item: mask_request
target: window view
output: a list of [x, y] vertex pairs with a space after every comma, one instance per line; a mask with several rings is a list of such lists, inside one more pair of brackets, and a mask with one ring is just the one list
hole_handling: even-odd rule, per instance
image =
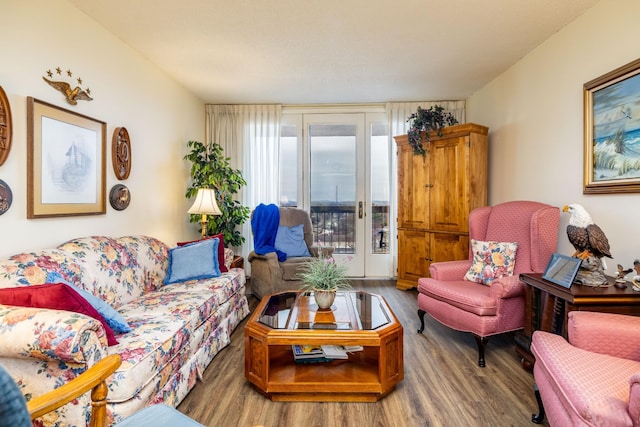
[[389, 144], [387, 128], [386, 124], [380, 123], [375, 123], [371, 127], [370, 162], [371, 192], [370, 196], [371, 204], [371, 211], [372, 253], [389, 253], [389, 209], [390, 199], [389, 176], [389, 167], [390, 163], [389, 154]]
[[325, 125], [309, 126], [310, 168], [310, 183], [311, 217], [316, 233], [316, 238], [322, 245], [334, 247], [334, 253], [351, 254], [355, 252], [356, 182], [356, 125]]
[[283, 125], [281, 127], [280, 152], [280, 206], [284, 206], [297, 207], [298, 189], [298, 147], [297, 134], [295, 125]]

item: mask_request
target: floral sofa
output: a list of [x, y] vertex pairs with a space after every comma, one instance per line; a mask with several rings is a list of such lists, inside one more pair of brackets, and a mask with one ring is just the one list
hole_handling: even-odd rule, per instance
[[[245, 291], [245, 275], [242, 269], [231, 269], [215, 278], [192, 280], [164, 285], [164, 280], [168, 272], [170, 248], [160, 240], [144, 236], [129, 236], [117, 238], [95, 236], [74, 239], [55, 248], [20, 254], [0, 260], [0, 288], [12, 288], [45, 283], [53, 277], [98, 296], [121, 314], [131, 328], [131, 332], [114, 335], [119, 344], [107, 345], [105, 329], [99, 321], [85, 315], [67, 311], [5, 305], [0, 305], [0, 362], [12, 375], [28, 399], [64, 384], [107, 355], [117, 353], [121, 355], [122, 365], [108, 381], [108, 409], [110, 422], [118, 422], [145, 406], [161, 402], [176, 406], [193, 387], [215, 355], [230, 342], [231, 332], [249, 312]], [[82, 398], [41, 420], [42, 425], [61, 426], [88, 426], [90, 403], [89, 395]], [[225, 263], [228, 268], [233, 255], [226, 249]]]

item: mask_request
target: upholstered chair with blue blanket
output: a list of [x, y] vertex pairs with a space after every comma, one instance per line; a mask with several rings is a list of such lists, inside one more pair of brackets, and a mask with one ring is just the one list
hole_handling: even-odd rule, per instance
[[333, 248], [313, 246], [314, 239], [312, 224], [309, 213], [302, 209], [287, 207], [279, 207], [276, 213], [279, 217], [274, 246], [277, 251], [262, 253], [255, 242], [264, 235], [264, 226], [261, 222], [260, 218], [266, 218], [265, 222], [269, 222], [270, 214], [265, 215], [257, 208], [252, 213], [252, 229], [254, 237], [254, 249], [248, 256], [251, 268], [250, 274], [251, 290], [252, 294], [260, 299], [267, 294], [299, 289], [302, 283], [299, 276], [308, 261], [318, 256], [331, 257], [333, 253]]

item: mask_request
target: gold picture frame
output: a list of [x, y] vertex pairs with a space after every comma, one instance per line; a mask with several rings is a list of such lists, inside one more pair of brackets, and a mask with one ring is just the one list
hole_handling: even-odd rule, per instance
[[640, 58], [584, 84], [584, 185], [583, 194], [632, 193], [640, 192], [640, 103]]
[[28, 190], [27, 205], [27, 219], [51, 217], [106, 214], [105, 160], [106, 156], [106, 123], [56, 106], [33, 98], [27, 97], [27, 121], [28, 125], [27, 144], [27, 186]]

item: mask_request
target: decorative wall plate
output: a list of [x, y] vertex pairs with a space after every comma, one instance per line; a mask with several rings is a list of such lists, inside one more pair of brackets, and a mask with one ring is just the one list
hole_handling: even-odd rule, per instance
[[117, 184], [112, 187], [110, 193], [109, 198], [111, 206], [116, 210], [120, 211], [125, 209], [128, 207], [131, 198], [129, 189], [125, 185], [121, 184]]
[[0, 85], [0, 166], [4, 163], [9, 154], [11, 148], [12, 132], [12, 123], [10, 107], [8, 99], [2, 87]]
[[0, 215], [4, 214], [11, 206], [12, 202], [12, 192], [10, 188], [6, 182], [0, 179]]
[[120, 180], [128, 179], [131, 167], [131, 144], [129, 135], [127, 129], [124, 127], [117, 127], [114, 131], [112, 142], [112, 161], [115, 175]]

